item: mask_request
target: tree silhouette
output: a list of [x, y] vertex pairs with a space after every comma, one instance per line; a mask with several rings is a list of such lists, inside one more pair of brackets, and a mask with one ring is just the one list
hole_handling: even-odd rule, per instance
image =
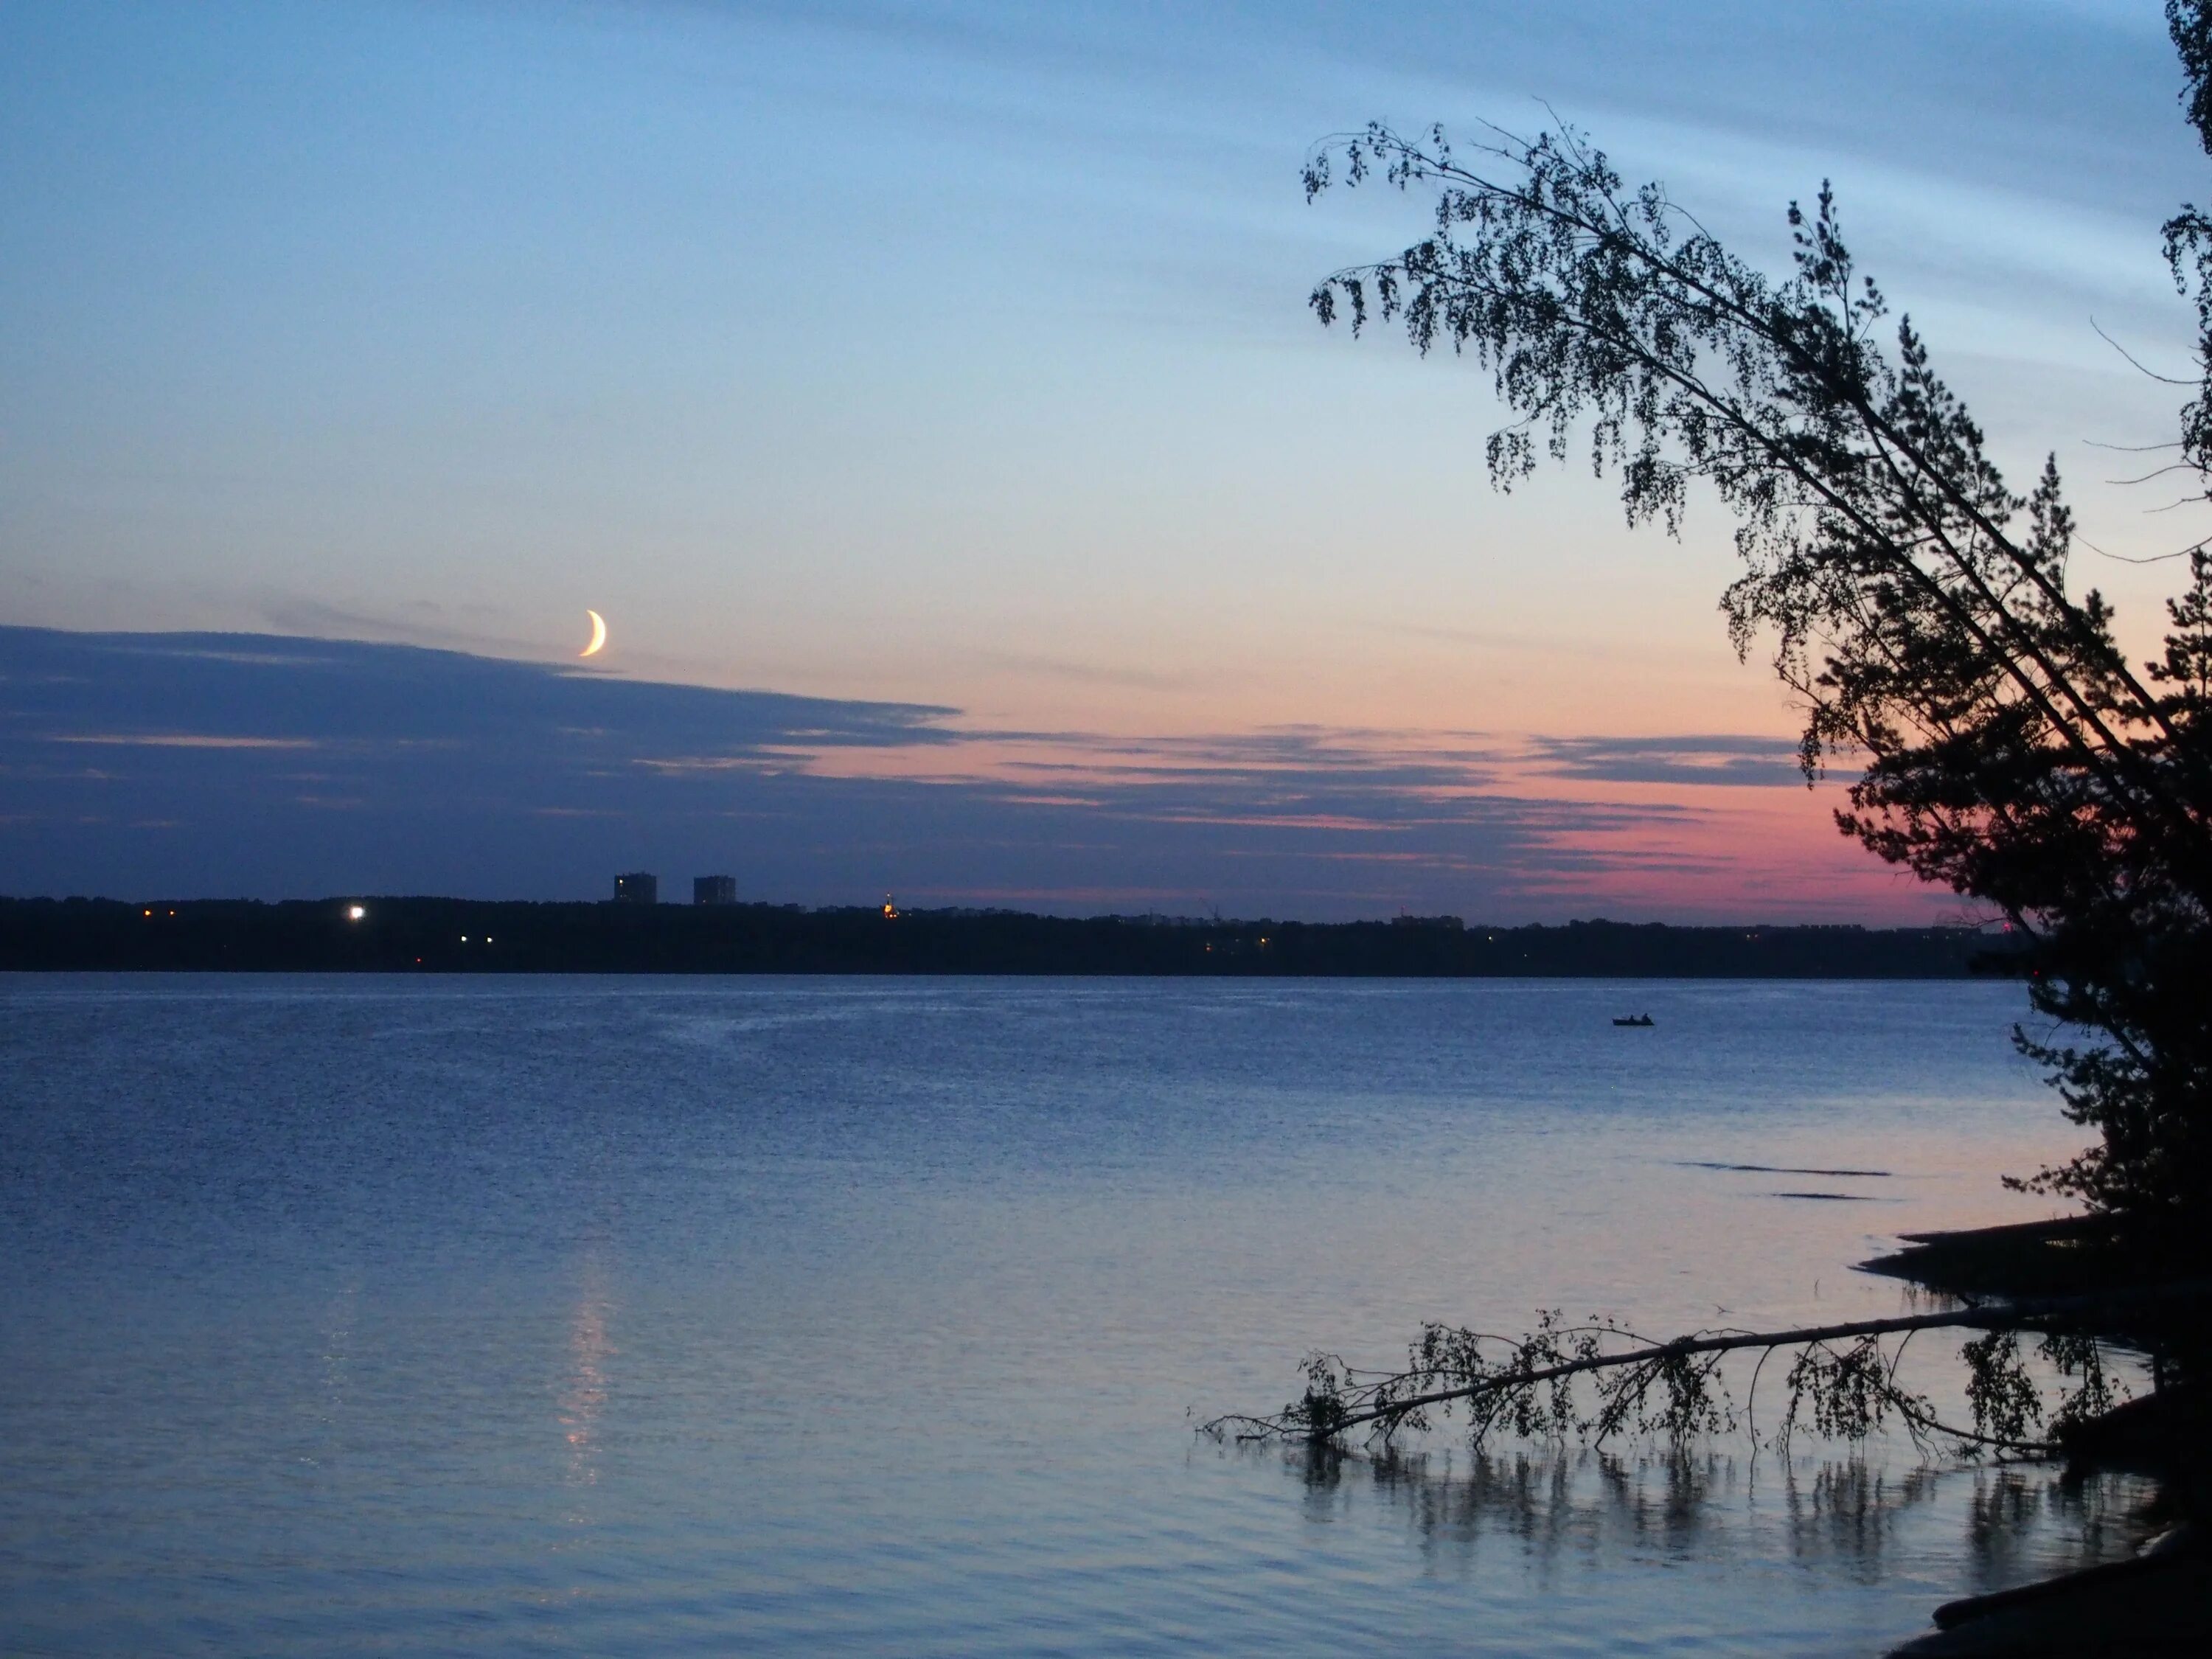
[[[1929, 344], [1854, 263], [1830, 188], [1790, 210], [1794, 267], [1772, 277], [1729, 251], [1658, 183], [1632, 188], [1579, 131], [1562, 125], [1525, 138], [1495, 128], [1456, 146], [1437, 128], [1413, 139], [1379, 125], [1319, 148], [1304, 169], [1308, 193], [1378, 181], [1434, 198], [1430, 234], [1394, 257], [1334, 273], [1311, 296], [1322, 322], [1396, 323], [1423, 354], [1445, 345], [1483, 365], [1512, 417], [1486, 444], [1491, 481], [1508, 491], [1545, 460], [1583, 458], [1617, 481], [1628, 520], [1678, 534], [1696, 485], [1731, 514], [1743, 569], [1721, 603], [1739, 653], [1765, 648], [1805, 714], [1800, 757], [1809, 781], [1832, 760], [1860, 768], [1838, 826], [1881, 857], [1992, 908], [2030, 945], [2034, 1006], [2077, 1032], [2071, 1041], [2017, 1040], [2051, 1068], [2071, 1116], [2099, 1136], [2080, 1157], [2023, 1183], [2080, 1198], [2141, 1247], [2201, 1253], [2212, 1161], [2212, 556], [2187, 549], [2162, 655], [2145, 665], [2127, 660], [2102, 596], [2069, 582], [2075, 528], [2052, 459], [2023, 493], [2007, 483], [1965, 405], [1937, 374]], [[2166, 228], [2174, 271], [2197, 300], [2212, 387], [2212, 219], [2187, 208]], [[2172, 0], [2168, 14], [2188, 76], [2188, 111], [2212, 148], [2212, 25], [2197, 0]], [[2182, 464], [2203, 471], [2212, 460], [2212, 396], [2201, 387], [2181, 415]]]

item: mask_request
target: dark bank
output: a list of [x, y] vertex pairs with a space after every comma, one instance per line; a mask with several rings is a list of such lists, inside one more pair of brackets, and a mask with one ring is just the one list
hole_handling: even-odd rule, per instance
[[1443, 917], [1341, 923], [1138, 917], [1066, 918], [1013, 912], [720, 904], [697, 906], [489, 902], [417, 896], [291, 901], [0, 899], [0, 970], [1104, 975], [1292, 976], [1951, 979], [2018, 970], [2003, 937], [1969, 927], [1871, 929], [1851, 926], [1693, 927], [1589, 921], [1557, 926], [1485, 927]]
[[2057, 1425], [2057, 1454], [2072, 1481], [2106, 1470], [2148, 1475], [2160, 1483], [2160, 1495], [2137, 1520], [2149, 1539], [2134, 1557], [1946, 1603], [1934, 1610], [1936, 1630], [1895, 1650], [1896, 1659], [2019, 1659], [2035, 1656], [2201, 1654], [2212, 1644], [2212, 1609], [2201, 1519], [2212, 1486], [2212, 1433], [2202, 1388], [2181, 1379], [2202, 1373], [2206, 1285], [2200, 1282], [2159, 1304], [2139, 1300], [2143, 1265], [2132, 1260], [2108, 1218], [2090, 1215], [1979, 1229], [1903, 1235], [1905, 1248], [1862, 1264], [1864, 1270], [1913, 1282], [1939, 1299], [2002, 1307], [2050, 1297], [2081, 1306], [2076, 1326], [2120, 1348], [2152, 1356], [2151, 1389], [2081, 1420]]

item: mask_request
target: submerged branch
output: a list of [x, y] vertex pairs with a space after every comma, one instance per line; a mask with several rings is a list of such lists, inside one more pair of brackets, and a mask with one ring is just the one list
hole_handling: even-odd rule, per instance
[[[1534, 1332], [1516, 1340], [1431, 1325], [1410, 1352], [1407, 1369], [1386, 1374], [1358, 1370], [1326, 1354], [1309, 1359], [1305, 1395], [1273, 1415], [1225, 1414], [1201, 1425], [1218, 1438], [1328, 1442], [1360, 1429], [1386, 1440], [1402, 1429], [1427, 1427], [1429, 1412], [1466, 1406], [1478, 1441], [1501, 1420], [1523, 1433], [1602, 1438], [1631, 1425], [1679, 1439], [1734, 1423], [1714, 1374], [1722, 1355], [1759, 1349], [1760, 1364], [1778, 1349], [1802, 1350], [1789, 1375], [1790, 1402], [1778, 1437], [1787, 1440], [1805, 1407], [1820, 1434], [1862, 1438], [1893, 1411], [1915, 1437], [1944, 1437], [1965, 1449], [2045, 1455], [2057, 1445], [2027, 1432], [2045, 1420], [2040, 1396], [2018, 1356], [2016, 1334], [2034, 1328], [2070, 1329], [2126, 1311], [2212, 1297], [2212, 1282], [2195, 1281], [2089, 1294], [1963, 1305], [1948, 1310], [1765, 1331], [1717, 1329], [1655, 1344], [1608, 1322], [1568, 1328], [1546, 1315]], [[1884, 1354], [1881, 1338], [1945, 1328], [1986, 1333], [1966, 1348], [1974, 1428], [1948, 1425], [1894, 1377], [1904, 1348]], [[2082, 1379], [2049, 1420], [2061, 1429], [2113, 1399], [2094, 1339], [2054, 1334], [2043, 1351], [2065, 1373]], [[1595, 1410], [1578, 1412], [1571, 1390], [1582, 1377], [1597, 1384]], [[1501, 1345], [1508, 1356], [1494, 1363], [1484, 1350]], [[1637, 1346], [1607, 1349], [1607, 1340], [1625, 1339]]]

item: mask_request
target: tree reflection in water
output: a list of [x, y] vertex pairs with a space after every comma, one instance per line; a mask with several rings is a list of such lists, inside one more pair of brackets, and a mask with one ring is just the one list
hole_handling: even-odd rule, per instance
[[1323, 1444], [1252, 1453], [1279, 1457], [1304, 1483], [1309, 1518], [1333, 1522], [1364, 1491], [1401, 1512], [1423, 1553], [1477, 1553], [1487, 1540], [1510, 1541], [1540, 1573], [1577, 1559], [1712, 1560], [1754, 1555], [1789, 1560], [1854, 1583], [1872, 1583], [1900, 1569], [1933, 1574], [1965, 1593], [2016, 1583], [2045, 1572], [2129, 1555], [2157, 1525], [2152, 1481], [2118, 1473], [2071, 1479], [2051, 1465], [1944, 1465], [1881, 1455], [1785, 1458], [1716, 1449], [1619, 1451], [1559, 1448], [1363, 1453]]

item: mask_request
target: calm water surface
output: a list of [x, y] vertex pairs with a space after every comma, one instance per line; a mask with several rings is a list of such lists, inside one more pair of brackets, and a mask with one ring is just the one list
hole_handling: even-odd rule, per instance
[[1627, 1313], [1648, 1330], [1896, 1311], [1901, 1290], [1848, 1267], [1908, 1229], [2042, 1213], [1996, 1183], [2069, 1147], [2051, 1100], [2005, 1041], [2019, 988], [1978, 985], [0, 977], [0, 1650], [22, 1654], [1496, 1652], [1863, 1654], [1919, 1631], [1936, 1601], [2129, 1547], [2137, 1489], [2111, 1480], [2068, 1492], [2043, 1473], [1925, 1466], [1899, 1445], [1780, 1456], [1725, 1438], [1684, 1460], [1632, 1444], [1605, 1458], [1506, 1445], [1478, 1457], [1447, 1431], [1395, 1463], [1220, 1448], [1192, 1434], [1192, 1413], [1279, 1406], [1310, 1347], [1386, 1362], [1425, 1317], [1519, 1329], [1536, 1307]]

